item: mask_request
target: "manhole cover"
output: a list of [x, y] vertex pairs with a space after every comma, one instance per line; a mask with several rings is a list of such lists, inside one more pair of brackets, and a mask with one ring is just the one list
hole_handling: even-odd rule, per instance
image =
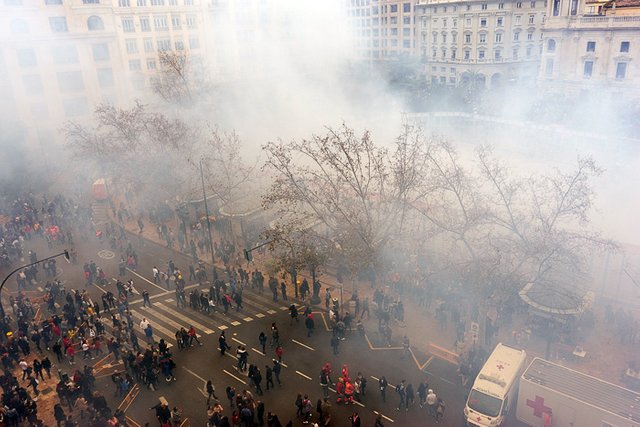
[[109, 250], [102, 250], [98, 252], [98, 256], [104, 259], [112, 259], [115, 257], [115, 253]]

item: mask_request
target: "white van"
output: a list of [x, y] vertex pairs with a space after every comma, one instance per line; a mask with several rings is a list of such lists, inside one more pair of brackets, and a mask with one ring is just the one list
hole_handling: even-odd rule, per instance
[[518, 381], [525, 368], [526, 354], [524, 350], [518, 349], [499, 343], [489, 357], [476, 378], [465, 405], [464, 413], [468, 426], [481, 427], [502, 425], [511, 408], [516, 404], [516, 396], [518, 388]]

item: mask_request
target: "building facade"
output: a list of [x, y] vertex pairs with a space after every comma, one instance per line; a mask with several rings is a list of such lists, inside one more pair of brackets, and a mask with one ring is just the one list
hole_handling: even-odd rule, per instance
[[421, 1], [416, 6], [416, 12], [418, 37], [417, 50], [425, 66], [425, 74], [432, 83], [446, 85], [456, 85], [466, 80], [472, 80], [481, 87], [493, 87], [509, 82], [531, 84], [535, 82], [539, 65], [542, 42], [542, 33], [541, 28], [545, 19], [545, 5], [543, 0], [512, 1], [508, 0], [489, 0], [471, 1], [439, 0]]
[[198, 61], [205, 42], [203, 31], [204, 10], [199, 0], [5, 0], [0, 5], [0, 69], [2, 81], [11, 83], [0, 85], [3, 115], [21, 122], [29, 148], [52, 147], [51, 142], [63, 141], [59, 130], [67, 120], [82, 121], [90, 118], [96, 105], [106, 101], [120, 106], [127, 105], [147, 87], [158, 66], [157, 61], [158, 51], [165, 50], [187, 51], [194, 61]]
[[640, 94], [640, 77], [637, 59], [640, 55], [640, 0], [624, 0], [607, 2], [579, 0], [552, 0], [548, 5], [548, 18], [544, 27], [542, 62], [539, 72], [540, 86], [545, 92], [560, 92], [571, 95], [582, 95], [606, 93], [615, 98], [638, 98]]

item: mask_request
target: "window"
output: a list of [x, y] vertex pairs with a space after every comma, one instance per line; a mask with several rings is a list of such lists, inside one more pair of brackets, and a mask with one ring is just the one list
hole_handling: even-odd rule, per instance
[[432, 41], [434, 44], [437, 43], [437, 33], [433, 33], [432, 36]]
[[145, 53], [149, 53], [154, 51], [154, 48], [153, 39], [149, 38], [144, 38], [143, 41], [144, 51]]
[[93, 59], [97, 62], [102, 61], [106, 61], [110, 59], [109, 49], [107, 44], [105, 43], [101, 43], [99, 44], [93, 44], [92, 47]]
[[519, 49], [515, 48], [514, 50], [513, 48], [512, 55], [513, 59], [516, 60], [519, 58]]
[[121, 23], [122, 21], [122, 27], [124, 32], [135, 32], [134, 20], [130, 17], [123, 17]]
[[394, 4], [390, 5], [390, 12], [393, 13], [397, 13], [398, 11], [398, 6], [397, 4]]
[[447, 35], [448, 34], [444, 33], [442, 35], [442, 43], [446, 43], [447, 41]]
[[145, 0], [137, 0], [137, 6], [140, 7], [146, 7], [147, 5], [147, 1]]
[[532, 47], [527, 47], [526, 50], [526, 57], [529, 58], [531, 57], [532, 49]]
[[486, 33], [482, 33], [480, 34], [479, 35], [479, 43], [486, 43]]
[[555, 52], [556, 48], [556, 43], [554, 39], [549, 39], [547, 43], [547, 51], [550, 52]]
[[577, 15], [578, 4], [578, 0], [571, 0], [570, 7], [570, 15], [574, 16]]
[[486, 27], [487, 25], [487, 18], [481, 18], [480, 21], [480, 27]]
[[[45, 0], [45, 5], [63, 5], [62, 0]], [[19, 5], [23, 3], [21, 1], [12, 2], [15, 4], [13, 5]], [[7, 5], [7, 3], [5, 0], [5, 5]]]
[[181, 20], [179, 15], [173, 15], [171, 16], [172, 28], [175, 29], [180, 29], [181, 25]]
[[150, 0], [151, 5], [154, 6], [164, 6], [165, 3], [164, 0]]
[[590, 78], [591, 78], [592, 75], [594, 62], [592, 61], [585, 61], [584, 64], [583, 73], [583, 77], [587, 79]]
[[403, 48], [407, 48], [405, 49], [411, 48], [411, 40], [403, 40]]
[[495, 43], [501, 43], [502, 41], [502, 33], [496, 33], [495, 36]]
[[140, 25], [141, 31], [146, 32], [152, 31], [151, 30], [151, 28], [149, 18], [149, 17], [144, 16], [146, 17], [140, 17]]
[[454, 60], [456, 59], [456, 55], [457, 51], [456, 49], [452, 49], [451, 52], [451, 59]]
[[113, 74], [111, 68], [103, 68], [97, 70], [98, 83], [101, 88], [105, 88], [114, 86], [114, 79]]
[[25, 20], [21, 19], [15, 19], [11, 21], [10, 27], [12, 32], [18, 34], [28, 33], [29, 31], [28, 25]]
[[626, 62], [619, 62], [617, 63], [616, 72], [616, 79], [620, 80], [625, 79], [626, 76], [627, 64]]
[[560, 7], [560, 0], [553, 0], [553, 7], [552, 14], [553, 16], [557, 16], [559, 15]]
[[403, 11], [404, 13], [408, 13], [411, 12], [411, 4], [409, 3], [403, 3]]
[[403, 17], [403, 25], [410, 25], [411, 23], [411, 18], [409, 17]]
[[434, 60], [437, 56], [437, 52], [436, 49], [433, 49], [432, 52], [432, 57]]
[[63, 17], [49, 17], [49, 22], [51, 30], [51, 31], [56, 32], [68, 32], [66, 17], [62, 16]]
[[398, 29], [396, 28], [391, 28], [390, 31], [390, 35], [395, 36], [399, 35], [398, 34]]
[[177, 51], [181, 51], [184, 50], [184, 42], [182, 40], [179, 40], [175, 41], [175, 48]]
[[403, 37], [410, 37], [411, 35], [411, 29], [409, 28], [403, 28]]
[[83, 4], [98, 4], [101, 2], [98, 0], [83, 0]]
[[494, 59], [497, 60], [501, 60], [502, 56], [501, 51], [499, 50], [495, 50], [494, 53]]
[[483, 3], [481, 6], [482, 11], [483, 10], [487, 10], [488, 8], [487, 3]]
[[513, 41], [519, 41], [519, 36], [520, 32], [518, 31], [513, 33]]
[[129, 63], [129, 70], [132, 71], [137, 71], [141, 70], [141, 64], [140, 60], [130, 60]]
[[446, 48], [442, 48], [441, 55], [441, 57], [443, 60], [446, 59], [446, 55], [447, 51]]
[[499, 3], [498, 5], [498, 9], [504, 9], [504, 3]]
[[529, 41], [533, 40], [533, 31], [532, 33], [531, 31], [527, 33], [527, 40]]
[[151, 70], [155, 70], [156, 68], [156, 60], [154, 59], [147, 59], [147, 69]]
[[29, 48], [22, 49], [17, 49], [17, 58], [19, 66], [23, 68], [33, 67], [37, 66], [37, 62], [36, 55], [34, 50]]
[[53, 61], [57, 65], [70, 64], [74, 64], [79, 62], [77, 48], [73, 45], [64, 45], [60, 46], [55, 46], [51, 49]]
[[456, 82], [456, 77], [451, 77], [450, 76], [449, 81], [451, 84], [455, 84]]
[[471, 27], [471, 18], [466, 18], [465, 21], [465, 27]]
[[167, 51], [171, 50], [171, 41], [168, 39], [158, 39], [157, 42], [158, 50], [161, 51]]
[[128, 54], [137, 54], [138, 52], [137, 40], [135, 39], [127, 39], [126, 42], [126, 49]]
[[57, 75], [58, 85], [61, 92], [65, 92], [80, 91], [84, 89], [84, 85], [81, 71], [67, 71], [65, 72], [58, 72]]
[[522, 9], [522, 2], [517, 2], [516, 4], [516, 8], [520, 9], [521, 7]]
[[24, 88], [26, 95], [39, 95], [44, 92], [44, 88], [40, 76], [36, 74], [37, 75], [24, 75], [22, 78]]
[[154, 26], [156, 30], [167, 30], [168, 28], [168, 24], [167, 17], [165, 16], [154, 16]]
[[531, 1], [530, 4], [530, 6], [533, 10], [536, 6], [536, 1]]
[[586, 51], [589, 52], [595, 52], [596, 46], [596, 42], [594, 41], [589, 41], [587, 42]]
[[630, 49], [630, 42], [628, 41], [622, 41], [620, 45], [620, 52], [623, 53], [628, 53]]
[[457, 19], [454, 18], [452, 21], [452, 27], [455, 27], [453, 28], [457, 27]]
[[118, 3], [119, 7], [130, 7], [130, 0], [118, 0]]
[[478, 59], [480, 60], [484, 60], [485, 58], [485, 51], [481, 49], [481, 50], [478, 51]]
[[442, 84], [446, 84], [446, 78], [445, 76], [441, 76], [440, 79], [440, 83]]
[[464, 36], [464, 42], [468, 44], [469, 43], [471, 43], [471, 34], [467, 33]]
[[178, 1], [176, 0], [169, 0], [169, 5], [172, 6], [176, 6], [178, 5]]
[[193, 6], [194, 4], [194, 0], [184, 0], [184, 5], [187, 6]]
[[197, 36], [193, 36], [189, 38], [189, 48], [192, 49], [198, 49], [200, 46], [199, 42], [199, 38]]
[[197, 20], [196, 15], [187, 15], [186, 19], [186, 23], [188, 28], [196, 28], [197, 26]]
[[554, 61], [552, 58], [548, 58], [550, 59], [547, 59], [545, 67], [545, 76], [547, 77], [551, 77], [553, 73]]
[[498, 17], [496, 21], [496, 26], [501, 27], [503, 26], [503, 22], [504, 18], [502, 17]]
[[87, 26], [89, 31], [105, 30], [104, 29], [104, 24], [101, 18], [97, 16], [90, 16], [87, 21]]
[[529, 21], [528, 21], [531, 25], [535, 23], [535, 15], [529, 15]]
[[471, 10], [471, 5], [466, 5], [466, 10], [469, 11]]
[[88, 103], [86, 98], [74, 98], [63, 100], [63, 107], [66, 117], [72, 117], [84, 115], [89, 113]]
[[521, 15], [516, 15], [515, 18], [515, 25], [521, 25]]
[[456, 32], [452, 32], [452, 43], [457, 43], [457, 34]]
[[456, 74], [456, 68], [450, 68], [450, 73], [452, 74]]
[[447, 27], [447, 20], [448, 19], [444, 18], [442, 20], [442, 25], [443, 27]]
[[465, 50], [464, 53], [464, 60], [469, 60], [470, 58], [470, 50]]

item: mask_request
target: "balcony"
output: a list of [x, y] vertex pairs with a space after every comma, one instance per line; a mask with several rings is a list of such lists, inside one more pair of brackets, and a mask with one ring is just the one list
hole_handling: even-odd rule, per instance
[[597, 29], [636, 28], [640, 25], [640, 16], [625, 16], [605, 15], [603, 16], [588, 16], [566, 17], [548, 17], [548, 20], [544, 27], [546, 29], [560, 29], [564, 28], [577, 29]]

